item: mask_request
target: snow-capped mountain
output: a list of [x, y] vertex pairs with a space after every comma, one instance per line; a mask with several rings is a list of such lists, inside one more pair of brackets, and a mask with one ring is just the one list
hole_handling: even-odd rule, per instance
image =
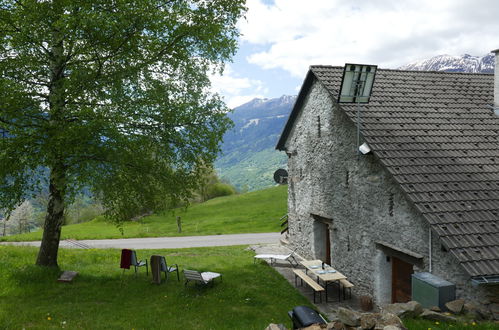
[[461, 56], [445, 55], [439, 55], [426, 60], [414, 62], [400, 67], [399, 70], [429, 71], [463, 72], [474, 73], [494, 73], [494, 54], [488, 54], [484, 56], [474, 56], [466, 54]]

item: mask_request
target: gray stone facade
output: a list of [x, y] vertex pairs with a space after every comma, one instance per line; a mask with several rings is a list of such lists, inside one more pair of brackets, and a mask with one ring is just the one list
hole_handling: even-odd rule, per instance
[[[290, 244], [303, 257], [324, 259], [328, 245], [323, 241], [325, 237], [330, 237], [330, 252], [332, 265], [346, 275], [355, 285], [355, 294], [370, 295], [379, 306], [391, 303], [391, 256], [405, 256], [414, 266], [414, 271], [430, 271], [430, 234], [429, 225], [409, 200], [390, 174], [372, 154], [357, 155], [358, 144], [356, 126], [338, 106], [324, 86], [315, 79], [305, 96], [301, 110], [286, 141], [285, 148], [288, 155], [288, 196], [289, 238]], [[436, 234], [431, 234], [431, 273], [455, 284], [457, 297], [483, 302], [490, 288], [485, 287], [472, 287], [469, 277], [450, 254], [443, 249]]]

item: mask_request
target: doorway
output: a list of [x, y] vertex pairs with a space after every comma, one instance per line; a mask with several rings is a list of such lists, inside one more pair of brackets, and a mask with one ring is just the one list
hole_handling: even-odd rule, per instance
[[314, 243], [315, 257], [325, 262], [326, 264], [331, 265], [331, 238], [330, 231], [332, 224], [332, 219], [329, 219], [315, 215], [312, 216], [315, 220], [314, 225]]
[[392, 257], [392, 303], [407, 302], [411, 300], [412, 295], [411, 280], [412, 280], [411, 276], [414, 272], [413, 265], [402, 260], [396, 257]]

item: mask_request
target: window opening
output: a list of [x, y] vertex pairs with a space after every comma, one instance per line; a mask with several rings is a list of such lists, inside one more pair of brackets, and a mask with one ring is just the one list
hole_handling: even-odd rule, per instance
[[321, 135], [321, 125], [320, 116], [317, 116], [317, 124], [318, 136], [320, 139]]
[[389, 200], [389, 215], [392, 216], [393, 216], [394, 212], [394, 194], [392, 193], [390, 193]]

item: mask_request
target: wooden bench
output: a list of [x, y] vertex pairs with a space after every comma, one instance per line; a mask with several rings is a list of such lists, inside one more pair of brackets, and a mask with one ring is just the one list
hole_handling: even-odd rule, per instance
[[349, 291], [349, 296], [351, 299], [351, 288], [354, 287], [354, 284], [345, 279], [341, 279], [340, 282], [340, 283], [343, 288], [343, 298], [345, 301], [345, 290], [348, 289]]
[[320, 299], [320, 302], [322, 302], [322, 297], [321, 293], [325, 291], [325, 289], [310, 277], [301, 270], [297, 269], [293, 269], [293, 271], [295, 275], [295, 286], [297, 286], [297, 279], [299, 278], [301, 279], [301, 283], [303, 286], [303, 281], [304, 281], [313, 289], [314, 299], [314, 304], [316, 301], [316, 294], [318, 291]]

